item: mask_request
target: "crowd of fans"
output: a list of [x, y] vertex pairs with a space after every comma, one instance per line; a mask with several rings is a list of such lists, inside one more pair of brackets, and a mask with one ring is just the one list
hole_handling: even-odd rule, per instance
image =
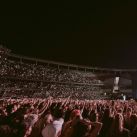
[[69, 96], [74, 99], [76, 98], [83, 99], [91, 99], [104, 98], [104, 97], [100, 95], [103, 95], [104, 90], [101, 90], [100, 86], [97, 85], [103, 85], [103, 83], [101, 80], [97, 79], [93, 73], [75, 70], [59, 68], [56, 66], [52, 66], [44, 64], [42, 65], [35, 63], [27, 63], [22, 61], [18, 61], [11, 59], [10, 59], [4, 55], [2, 60], [1, 58], [0, 61], [0, 92], [0, 96], [3, 97], [40, 97], [42, 98], [50, 96], [55, 97], [60, 97], [65, 98]]
[[[126, 101], [116, 100], [102, 100], [105, 99], [109, 99], [105, 96], [113, 89], [103, 89], [100, 85], [104, 84], [99, 79], [95, 78], [93, 73], [74, 70], [61, 69], [57, 67], [52, 67], [48, 65], [41, 65], [29, 63], [18, 62], [14, 60], [10, 60], [5, 56], [10, 51], [2, 49], [0, 55], [0, 122], [0, 137], [137, 137], [137, 102], [133, 100]], [[94, 99], [100, 99], [98, 100], [92, 100]]]
[[3, 137], [137, 137], [137, 103], [133, 100], [129, 101], [111, 100], [108, 101], [104, 100], [87, 101], [73, 100], [69, 97], [65, 99], [54, 99], [50, 97], [46, 99], [40, 99], [36, 98], [34, 99], [30, 98], [16, 99], [0, 99], [0, 136]]
[[77, 98], [82, 100], [89, 99], [103, 99], [107, 97], [102, 93], [106, 92], [110, 92], [110, 89], [102, 89], [102, 88], [97, 86], [83, 85], [64, 84], [54, 83], [45, 83], [37, 81], [26, 81], [10, 80], [4, 79], [6, 80], [1, 79], [3, 80], [0, 80], [1, 85], [0, 90], [0, 96], [3, 97], [18, 97], [16, 98], [25, 97], [38, 97], [45, 98], [51, 96], [55, 98], [65, 98], [69, 96], [74, 99], [78, 99]]
[[27, 79], [36, 80], [40, 80], [56, 82], [68, 82], [75, 83], [92, 84], [102, 84], [102, 82], [94, 77], [93, 79], [93, 73], [81, 72], [83, 71], [74, 70], [60, 69], [56, 67], [54, 67], [43, 65], [34, 64], [19, 62], [11, 60], [5, 60], [5, 61], [1, 63], [0, 70], [0, 76], [4, 76], [20, 78]]

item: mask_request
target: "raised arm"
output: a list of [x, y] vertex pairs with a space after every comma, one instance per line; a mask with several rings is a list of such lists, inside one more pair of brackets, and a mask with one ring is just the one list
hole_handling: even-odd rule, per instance
[[91, 125], [92, 126], [95, 128], [90, 132], [89, 137], [97, 137], [98, 136], [100, 131], [102, 127], [102, 123], [98, 122], [92, 122]]
[[47, 109], [51, 103], [49, 99], [48, 102], [45, 103], [44, 106], [40, 111], [38, 115], [39, 115], [40, 118], [42, 115]]

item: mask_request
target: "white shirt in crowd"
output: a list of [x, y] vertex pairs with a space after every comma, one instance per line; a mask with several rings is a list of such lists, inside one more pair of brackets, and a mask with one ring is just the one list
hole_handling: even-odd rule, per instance
[[59, 133], [61, 132], [63, 123], [64, 123], [64, 119], [63, 118], [59, 118], [61, 119], [55, 120], [51, 123], [46, 126], [42, 131], [42, 136], [45, 137], [58, 137]]

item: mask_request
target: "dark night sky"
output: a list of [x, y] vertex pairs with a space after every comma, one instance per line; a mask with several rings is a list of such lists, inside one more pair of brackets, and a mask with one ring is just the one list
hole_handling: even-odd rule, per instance
[[1, 21], [0, 24], [0, 42], [5, 46], [11, 49], [13, 53], [50, 60], [60, 61], [62, 62], [92, 66], [110, 67], [125, 68], [137, 68], [137, 14], [136, 3], [132, 1], [127, 2], [123, 3], [104, 3], [102, 0], [102, 3], [96, 2], [88, 4], [88, 3], [77, 6], [74, 4], [65, 3], [61, 6], [51, 7], [45, 8], [43, 17], [39, 15], [31, 16], [0, 16]]

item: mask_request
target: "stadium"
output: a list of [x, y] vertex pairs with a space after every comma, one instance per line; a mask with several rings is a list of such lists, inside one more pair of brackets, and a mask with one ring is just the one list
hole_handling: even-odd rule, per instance
[[[129, 117], [128, 110], [131, 117], [135, 117], [136, 122], [134, 122], [134, 130], [132, 129], [125, 119], [125, 125], [129, 130], [121, 134], [128, 134], [131, 130], [136, 137], [137, 111], [137, 105], [135, 101], [137, 98], [137, 88], [136, 84], [137, 78], [136, 79], [137, 69], [119, 69], [97, 68], [76, 65], [44, 60], [31, 58], [23, 56], [12, 54], [12, 51], [2, 46], [0, 48], [0, 94], [1, 115], [0, 120], [1, 124], [0, 129], [0, 135], [5, 136], [30, 137], [47, 136], [49, 131], [54, 134], [58, 133], [60, 137], [66, 136], [66, 131], [70, 137], [74, 137], [73, 136], [69, 128], [63, 129], [62, 133], [57, 130], [62, 128], [64, 121], [67, 127], [70, 121], [67, 117], [68, 114], [71, 113], [71, 122], [75, 121], [75, 117], [79, 119], [75, 126], [73, 128], [78, 130], [74, 131], [73, 132], [80, 136], [83, 134], [79, 128], [88, 125], [90, 121], [95, 127], [91, 133], [91, 137], [100, 135], [101, 137], [113, 135], [111, 130], [113, 127], [109, 128], [111, 132], [103, 131], [108, 128], [105, 127], [106, 121], [103, 124], [103, 120], [108, 119], [116, 118], [119, 116], [124, 116], [120, 113], [125, 113]], [[111, 113], [106, 112], [112, 110], [114, 106], [116, 115], [112, 116], [105, 116], [105, 113]], [[58, 135], [51, 135], [51, 137], [58, 137]], [[21, 115], [25, 118], [18, 118], [18, 114], [20, 117]], [[51, 129], [52, 125], [54, 128], [54, 132]], [[100, 113], [104, 113], [102, 117], [101, 117]], [[54, 123], [59, 122], [58, 126]], [[109, 123], [111, 127], [111, 125], [113, 120]], [[17, 125], [22, 127], [20, 128], [16, 127]], [[42, 126], [39, 128], [36, 126]], [[78, 126], [80, 123], [81, 127]], [[45, 123], [47, 125], [44, 127]], [[9, 119], [7, 122], [7, 118]], [[79, 127], [78, 129], [75, 127]], [[15, 132], [14, 130], [18, 130]], [[39, 132], [35, 131], [39, 130]]]
[[[137, 18], [136, 1], [118, 2], [105, 1], [75, 2], [65, 1], [61, 3], [59, 1], [43, 4], [43, 8], [38, 6], [38, 2], [35, 8], [35, 15], [23, 14], [7, 16], [0, 16], [0, 105], [0, 137], [137, 137], [137, 48]], [[27, 10], [23, 7], [23, 13]], [[14, 8], [10, 5], [12, 12]], [[19, 10], [21, 6], [16, 6]], [[43, 11], [39, 14], [37, 13]]]

